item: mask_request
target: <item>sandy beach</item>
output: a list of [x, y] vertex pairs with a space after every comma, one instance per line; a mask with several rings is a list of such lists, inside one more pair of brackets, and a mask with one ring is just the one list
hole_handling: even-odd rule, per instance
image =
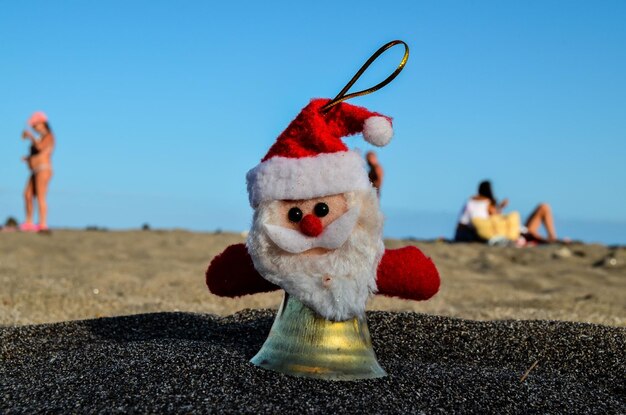
[[43, 325], [0, 328], [0, 412], [11, 414], [50, 413], [230, 413], [302, 414], [337, 413], [379, 414], [383, 413], [570, 414], [620, 414], [626, 411], [623, 350], [626, 345], [625, 329], [592, 324], [538, 321], [472, 321], [414, 313], [367, 312], [374, 347], [381, 365], [388, 373], [388, 377], [352, 382], [336, 382], [288, 376], [253, 366], [248, 361], [260, 348], [272, 324], [274, 312], [267, 310], [248, 310], [226, 317], [188, 313], [156, 313]]
[[[51, 235], [0, 233], [0, 325], [21, 325], [155, 312], [179, 311], [228, 315], [247, 308], [278, 308], [282, 292], [230, 299], [211, 296], [204, 283], [204, 272], [211, 259], [228, 245], [245, 241], [242, 235], [198, 233], [182, 231], [129, 231], [125, 232], [58, 230]], [[369, 310], [409, 311], [478, 320], [505, 319], [541, 319], [586, 322], [617, 326], [626, 326], [626, 248], [578, 244], [566, 246], [552, 245], [529, 248], [498, 248], [475, 244], [449, 244], [441, 242], [418, 242], [390, 240], [385, 243], [392, 248], [414, 243], [434, 260], [441, 272], [442, 286], [437, 296], [426, 302], [413, 302], [378, 296], [369, 303]]]
[[[625, 296], [626, 288], [625, 249], [593, 245], [554, 245], [521, 249], [427, 242], [415, 243], [438, 263], [443, 283], [440, 293], [430, 301], [419, 303], [376, 296], [369, 306], [367, 317], [374, 348], [387, 377], [356, 382], [332, 382], [288, 376], [256, 367], [249, 362], [261, 346], [270, 329], [282, 292], [229, 299], [209, 295], [202, 276], [209, 260], [229, 243], [242, 242], [242, 235], [193, 233], [181, 231], [56, 231], [51, 235], [0, 233], [0, 394], [0, 412], [5, 413], [313, 413], [325, 412], [354, 413], [624, 413], [626, 322]], [[387, 241], [390, 248], [415, 242]]]

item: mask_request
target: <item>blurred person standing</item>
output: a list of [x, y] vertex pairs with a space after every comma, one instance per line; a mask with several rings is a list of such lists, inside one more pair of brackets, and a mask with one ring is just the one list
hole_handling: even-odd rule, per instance
[[[26, 217], [24, 223], [20, 226], [20, 230], [24, 231], [33, 232], [39, 231], [44, 232], [48, 231], [47, 216], [47, 203], [46, 199], [48, 186], [53, 174], [52, 169], [51, 158], [55, 143], [55, 139], [49, 124], [47, 116], [42, 112], [38, 111], [31, 116], [28, 121], [29, 126], [37, 133], [37, 138], [27, 129], [23, 131], [22, 136], [23, 140], [29, 140], [31, 144], [29, 156], [23, 158], [30, 170], [30, 176], [26, 184], [24, 193]], [[36, 197], [39, 214], [39, 225], [35, 225], [33, 220], [34, 206], [33, 202]]]
[[382, 166], [379, 164], [377, 156], [373, 151], [369, 151], [366, 155], [366, 159], [369, 169], [369, 179], [373, 186], [376, 188], [378, 196], [380, 197], [381, 188], [383, 179], [384, 172]]

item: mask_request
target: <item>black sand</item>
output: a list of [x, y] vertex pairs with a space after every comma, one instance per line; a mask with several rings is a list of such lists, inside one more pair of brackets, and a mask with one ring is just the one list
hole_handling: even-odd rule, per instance
[[[0, 413], [188, 413], [192, 412], [237, 413], [626, 413], [626, 329], [587, 324], [545, 321], [501, 321], [479, 322], [407, 313], [372, 312], [368, 314], [369, 324], [379, 361], [389, 374], [387, 378], [355, 382], [332, 382], [290, 377], [256, 368], [247, 362], [261, 346], [273, 321], [273, 311], [243, 311], [227, 318], [185, 313], [160, 313], [43, 325], [0, 328]], [[522, 382], [520, 377], [538, 360], [539, 362]]]

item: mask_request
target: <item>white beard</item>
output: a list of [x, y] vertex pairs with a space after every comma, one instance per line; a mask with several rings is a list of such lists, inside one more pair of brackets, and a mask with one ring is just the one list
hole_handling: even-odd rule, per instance
[[[247, 239], [247, 247], [257, 270], [265, 279], [276, 284], [327, 319], [337, 321], [342, 321], [364, 314], [367, 301], [371, 295], [377, 291], [376, 282], [376, 271], [384, 250], [382, 238], [382, 218], [375, 189], [344, 193], [349, 209], [356, 207], [360, 208], [360, 214], [353, 231], [348, 239], [341, 247], [320, 255], [294, 254], [285, 251], [272, 242], [265, 231], [265, 225], [269, 223], [277, 223], [276, 201], [262, 202], [255, 211], [252, 228]], [[332, 279], [325, 282], [327, 275]]]

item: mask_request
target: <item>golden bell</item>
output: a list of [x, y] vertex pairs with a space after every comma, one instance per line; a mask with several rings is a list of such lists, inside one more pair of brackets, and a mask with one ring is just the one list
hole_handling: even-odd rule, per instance
[[320, 316], [297, 299], [286, 293], [267, 339], [261, 349], [251, 361], [255, 365], [271, 370], [291, 375], [331, 380], [350, 380], [385, 377], [386, 373], [378, 363], [372, 346], [365, 316], [357, 317], [350, 320], [338, 322], [330, 321]]

